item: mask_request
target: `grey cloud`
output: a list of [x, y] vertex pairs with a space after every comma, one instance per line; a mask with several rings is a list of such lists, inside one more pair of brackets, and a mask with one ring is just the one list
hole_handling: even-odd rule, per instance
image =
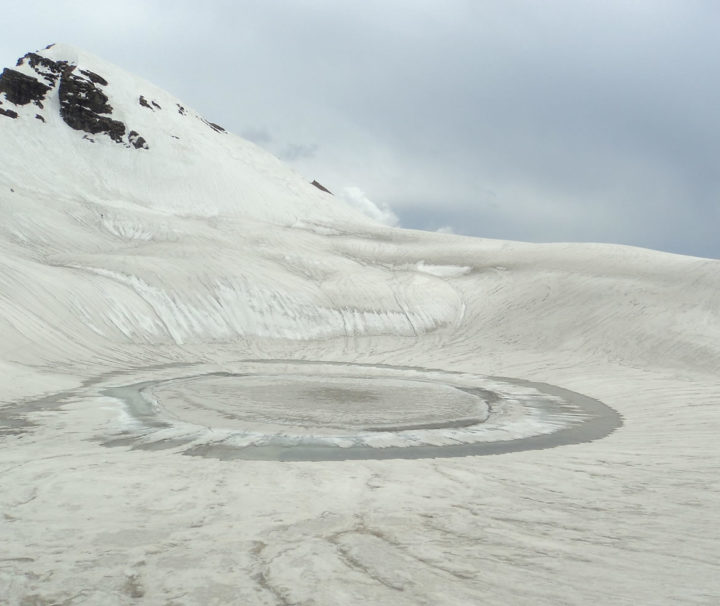
[[273, 138], [271, 134], [266, 130], [261, 128], [249, 128], [241, 131], [240, 135], [244, 138], [259, 145], [267, 145], [273, 142]]
[[312, 158], [317, 154], [319, 147], [317, 144], [302, 144], [292, 143], [285, 146], [278, 154], [279, 158], [291, 162], [301, 159], [307, 159]]
[[242, 137], [260, 146], [273, 153], [286, 162], [293, 162], [304, 159], [310, 159], [316, 156], [319, 149], [318, 144], [288, 143], [283, 143], [275, 139], [268, 130], [261, 128], [249, 128], [244, 130], [240, 133]]

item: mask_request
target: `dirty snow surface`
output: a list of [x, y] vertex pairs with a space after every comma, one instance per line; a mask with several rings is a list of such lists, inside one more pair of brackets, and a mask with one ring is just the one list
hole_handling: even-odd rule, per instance
[[11, 69], [44, 84], [39, 87], [12, 73], [0, 95], [0, 381], [0, 604], [182, 605], [525, 604], [718, 604], [720, 593], [720, 262], [613, 245], [516, 243], [386, 228], [358, 214], [255, 146], [220, 129], [167, 93], [79, 50], [58, 44]]

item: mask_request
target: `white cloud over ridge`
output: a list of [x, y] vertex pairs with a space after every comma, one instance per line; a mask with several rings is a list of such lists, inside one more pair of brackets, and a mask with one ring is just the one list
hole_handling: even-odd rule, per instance
[[377, 203], [370, 200], [364, 192], [359, 187], [353, 186], [348, 186], [343, 188], [340, 194], [341, 199], [357, 210], [369, 217], [383, 224], [390, 226], [399, 226], [399, 220], [397, 216], [387, 204], [381, 202]]

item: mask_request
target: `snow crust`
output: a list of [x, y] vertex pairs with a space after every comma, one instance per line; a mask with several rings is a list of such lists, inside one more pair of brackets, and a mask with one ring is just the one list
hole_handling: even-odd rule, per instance
[[[18, 106], [18, 119], [0, 117], [0, 594], [4, 604], [162, 604], [716, 604], [720, 598], [720, 494], [717, 434], [720, 423], [720, 262], [620, 246], [593, 244], [527, 244], [394, 229], [373, 222], [317, 188], [251, 143], [215, 130], [175, 97], [82, 51], [58, 45], [41, 52], [103, 75], [114, 111], [147, 139], [149, 150], [127, 148], [99, 134], [92, 143], [60, 120], [56, 97], [40, 107]], [[248, 361], [317, 361], [512, 377], [558, 385], [598, 399], [622, 414], [624, 426], [598, 442], [486, 457], [308, 463], [229, 461], [181, 455], [183, 446], [169, 439], [150, 449], [102, 446], [108, 437], [138, 424], [107, 387], [232, 371]], [[140, 94], [162, 108], [149, 109], [137, 103]]]

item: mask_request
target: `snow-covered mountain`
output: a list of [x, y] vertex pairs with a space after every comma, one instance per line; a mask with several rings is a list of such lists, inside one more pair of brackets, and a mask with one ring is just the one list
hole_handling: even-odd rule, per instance
[[221, 215], [240, 216], [287, 225], [312, 215], [351, 219], [354, 215], [310, 186], [303, 178], [284, 167], [277, 159], [248, 142], [230, 135], [157, 87], [77, 49], [58, 44], [20, 58], [16, 67], [4, 69], [1, 81], [4, 147], [14, 147], [15, 153], [4, 159], [4, 178], [19, 193], [31, 184], [35, 191], [58, 192], [111, 204], [120, 201], [172, 213], [211, 217]]
[[[256, 146], [224, 130], [163, 90], [69, 45], [54, 45], [26, 55], [0, 76], [0, 442], [2, 457], [0, 587], [13, 603], [57, 603], [77, 594], [87, 603], [129, 603], [146, 592], [153, 603], [236, 603], [476, 603], [481, 600], [519, 604], [598, 601], [628, 569], [628, 602], [707, 602], [717, 547], [696, 524], [701, 517], [717, 529], [716, 436], [720, 362], [720, 262], [628, 247], [597, 244], [524, 244], [384, 227], [366, 218]], [[167, 439], [162, 452], [107, 449], [95, 443], [130, 420], [106, 388], [185, 374], [248, 372], [249, 360], [327, 363], [384, 379], [432, 382], [436, 376], [498, 375], [561, 385], [603, 401], [624, 416], [624, 429], [591, 444], [478, 459], [288, 465], [266, 462], [251, 466], [180, 456]], [[685, 589], [665, 588], [660, 600], [648, 599], [660, 579], [671, 577]], [[282, 367], [302, 384], [302, 366]], [[517, 589], [523, 574], [532, 575], [532, 587]], [[208, 388], [218, 397], [224, 387], [215, 382]], [[640, 531], [651, 509], [656, 521]]]
[[[0, 174], [3, 261], [2, 288], [5, 295], [7, 334], [17, 333], [17, 314], [31, 317], [48, 342], [40, 354], [49, 360], [64, 358], [68, 340], [95, 355], [98, 343], [149, 344], [230, 341], [249, 337], [316, 338], [377, 334], [416, 335], [458, 322], [464, 309], [457, 292], [430, 271], [396, 271], [392, 263], [369, 263], [365, 257], [376, 236], [390, 240], [396, 237], [319, 189], [256, 146], [222, 130], [167, 93], [100, 60], [67, 46], [57, 45], [21, 58], [16, 68], [4, 70], [1, 82], [3, 165]], [[29, 351], [38, 335], [34, 331], [5, 341], [11, 351]], [[58, 310], [66, 332], [58, 335]]]
[[[638, 340], [624, 333], [622, 340], [631, 349], [647, 341], [684, 357], [687, 344], [671, 327], [692, 323], [701, 299], [685, 284], [713, 262], [662, 255], [660, 277], [651, 259], [661, 259], [660, 253], [603, 246], [527, 246], [388, 229], [373, 223], [321, 190], [256, 146], [222, 130], [166, 92], [82, 51], [61, 44], [22, 57], [15, 68], [4, 70], [0, 84], [2, 155], [0, 178], [3, 313], [5, 344], [19, 362], [65, 359], [68, 346], [96, 352], [109, 343], [133, 345], [232, 342], [250, 337], [306, 339], [371, 335], [412, 336], [462, 327], [462, 334], [480, 325], [507, 339], [523, 338], [515, 310], [528, 310], [534, 325], [547, 323], [547, 333], [535, 330], [527, 344], [586, 339], [588, 330], [614, 342], [601, 327], [611, 317], [630, 316], [640, 306], [656, 319], [658, 329]], [[636, 276], [625, 295], [609, 313], [607, 296], [624, 276]], [[497, 287], [523, 272], [526, 258], [536, 261], [541, 271], [518, 280], [517, 291]], [[666, 304], [670, 292], [684, 302], [668, 322]], [[594, 325], [563, 311], [573, 306], [599, 319]], [[33, 330], [18, 331], [23, 317], [32, 319]], [[567, 273], [581, 274], [572, 288], [564, 281]], [[631, 294], [644, 287], [642, 302], [634, 302]], [[38, 331], [45, 336], [45, 346], [37, 353]], [[709, 333], [708, 346], [719, 336]], [[586, 272], [583, 261], [594, 262]]]

